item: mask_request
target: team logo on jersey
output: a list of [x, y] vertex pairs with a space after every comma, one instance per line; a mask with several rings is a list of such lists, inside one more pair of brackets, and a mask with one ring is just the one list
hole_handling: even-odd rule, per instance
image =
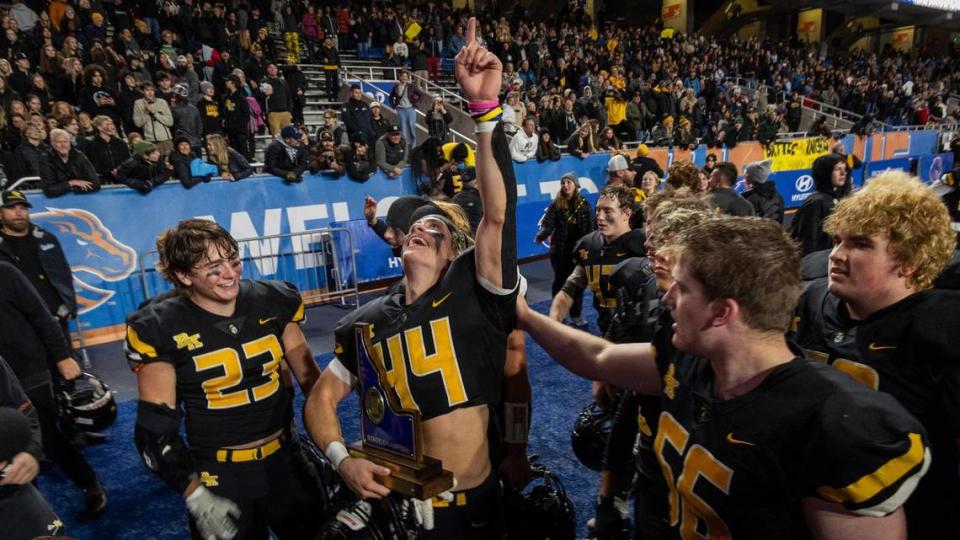
[[265, 325], [270, 322], [278, 318], [275, 316], [271, 317], [265, 318], [260, 318], [258, 321], [260, 325]]
[[732, 432], [728, 432], [726, 439], [731, 444], [741, 445], [754, 446], [754, 444], [750, 442], [738, 439], [735, 438]]
[[448, 293], [438, 300], [433, 301], [432, 303], [432, 307], [435, 308], [442, 304], [452, 293], [453, 292], [448, 292]]
[[663, 382], [664, 384], [663, 390], [665, 395], [670, 399], [674, 399], [676, 389], [679, 385], [679, 383], [675, 377], [675, 364], [671, 363], [667, 371], [664, 376]]
[[87, 282], [91, 277], [106, 282], [115, 282], [125, 280], [136, 269], [137, 261], [135, 250], [117, 240], [110, 229], [105, 226], [95, 214], [85, 210], [73, 208], [61, 209], [47, 207], [47, 211], [30, 214], [31, 221], [56, 235], [60, 240], [66, 259], [70, 261], [77, 298], [79, 315], [85, 314], [104, 304], [115, 295], [115, 291], [94, 286]]
[[239, 330], [237, 326], [233, 323], [229, 323], [228, 327], [228, 331], [233, 335], [236, 336], [239, 332]]
[[582, 261], [583, 260], [587, 260], [589, 253], [587, 249], [580, 249], [578, 253]]
[[876, 342], [872, 342], [868, 345], [868, 349], [871, 351], [887, 350], [892, 349], [896, 349], [895, 345], [886, 346], [882, 345], [878, 345]]
[[841, 343], [846, 336], [845, 333], [841, 332], [837, 332], [834, 336], [834, 340], [833, 338], [834, 343]]
[[202, 471], [199, 480], [205, 487], [215, 487], [219, 485], [218, 479], [218, 475], [212, 475], [205, 471]]
[[175, 342], [178, 350], [185, 348], [189, 351], [193, 351], [204, 346], [200, 339], [200, 333], [190, 335], [184, 332], [173, 336]]

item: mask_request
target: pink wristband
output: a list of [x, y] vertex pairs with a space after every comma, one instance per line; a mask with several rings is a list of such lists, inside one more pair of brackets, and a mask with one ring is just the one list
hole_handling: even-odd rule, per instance
[[471, 112], [481, 112], [490, 110], [501, 105], [498, 100], [489, 100], [487, 101], [472, 101], [468, 102], [468, 107]]

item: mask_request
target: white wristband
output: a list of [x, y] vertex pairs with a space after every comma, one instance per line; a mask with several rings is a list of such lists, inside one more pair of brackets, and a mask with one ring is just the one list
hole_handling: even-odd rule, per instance
[[325, 452], [326, 457], [330, 460], [335, 470], [339, 471], [340, 465], [344, 459], [350, 457], [349, 452], [344, 444], [339, 441], [333, 441], [326, 447]]
[[492, 132], [496, 127], [499, 121], [492, 121], [477, 123], [475, 127], [475, 133], [483, 133]]

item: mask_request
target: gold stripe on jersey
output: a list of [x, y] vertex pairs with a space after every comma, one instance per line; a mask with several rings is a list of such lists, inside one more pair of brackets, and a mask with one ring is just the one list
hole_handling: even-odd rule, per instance
[[127, 341], [130, 347], [136, 352], [143, 356], [150, 358], [157, 358], [157, 353], [154, 347], [142, 341], [135, 329], [131, 326], [127, 325]]
[[290, 322], [294, 322], [295, 323], [303, 321], [305, 317], [305, 304], [301, 301], [297, 310], [292, 317]]
[[836, 488], [829, 486], [821, 486], [817, 491], [819, 495], [829, 502], [843, 503], [850, 502], [859, 504], [868, 501], [878, 493], [894, 484], [912, 470], [921, 465], [925, 457], [925, 451], [920, 434], [910, 432], [908, 436], [910, 441], [910, 447], [905, 453], [888, 461], [877, 469], [843, 488]]

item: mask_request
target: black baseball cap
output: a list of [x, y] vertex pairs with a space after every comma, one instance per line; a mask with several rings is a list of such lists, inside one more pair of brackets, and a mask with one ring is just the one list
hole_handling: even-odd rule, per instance
[[5, 208], [14, 206], [18, 204], [22, 204], [31, 209], [33, 205], [29, 203], [26, 196], [20, 190], [3, 191], [2, 200], [2, 207]]
[[387, 130], [388, 135], [389, 134], [400, 134], [401, 132], [400, 127], [397, 125], [391, 125]]

